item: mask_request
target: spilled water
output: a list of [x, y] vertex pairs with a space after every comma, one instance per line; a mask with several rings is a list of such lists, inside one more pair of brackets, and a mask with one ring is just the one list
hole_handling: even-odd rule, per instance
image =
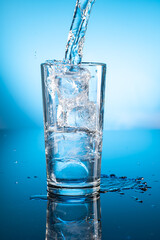
[[86, 30], [87, 28], [88, 22], [93, 4], [94, 4], [95, 0], [77, 0], [76, 4], [73, 18], [69, 33], [66, 47], [65, 56], [65, 60], [66, 60], [73, 64], [77, 64], [81, 63], [83, 52], [82, 54], [85, 37]]
[[[103, 174], [102, 173], [101, 178], [100, 193], [115, 192], [120, 193], [118, 194], [124, 195], [124, 191], [127, 190], [134, 190], [134, 192], [144, 193], [145, 192], [150, 188], [144, 180], [144, 178], [143, 177], [133, 178], [129, 178], [125, 176], [119, 177], [114, 174], [109, 175]], [[35, 195], [30, 197], [31, 200], [48, 200], [49, 197], [46, 195]], [[134, 196], [130, 196], [137, 201], [142, 203], [142, 201], [136, 197]]]
[[114, 174], [109, 175], [103, 174], [101, 176], [101, 184], [100, 191], [101, 193], [110, 192], [116, 192], [123, 193], [123, 190], [128, 190], [133, 189], [139, 192], [146, 192], [149, 187], [145, 181], [144, 181], [143, 177], [139, 177], [135, 179], [136, 178], [129, 178], [125, 176], [119, 177]]

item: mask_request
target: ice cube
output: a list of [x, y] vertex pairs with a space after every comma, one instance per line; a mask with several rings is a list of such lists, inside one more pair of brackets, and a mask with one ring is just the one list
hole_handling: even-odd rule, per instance
[[95, 104], [93, 102], [89, 101], [80, 101], [82, 102], [75, 101], [71, 101], [68, 104], [63, 102], [63, 105], [59, 104], [58, 108], [57, 109], [57, 122], [60, 127], [71, 127], [86, 128], [90, 130], [96, 130], [96, 125], [97, 121], [96, 116], [98, 116], [97, 113], [97, 108]]
[[76, 106], [69, 111], [67, 113], [66, 117], [66, 121], [68, 126], [73, 127], [86, 128], [90, 130], [96, 130], [96, 105], [92, 102], [87, 101], [84, 105], [82, 105]]
[[73, 182], [77, 180], [81, 182], [86, 181], [88, 176], [88, 172], [87, 168], [81, 161], [75, 160], [66, 160], [66, 158], [64, 162], [60, 161], [56, 161], [54, 168], [54, 170], [56, 173], [56, 178], [59, 179], [66, 179], [64, 180], [70, 182], [74, 181]]
[[57, 82], [57, 86], [58, 96], [60, 100], [63, 99], [72, 99], [76, 97], [80, 94], [85, 94], [83, 93], [88, 92], [89, 86], [88, 87], [90, 76], [90, 74], [88, 70], [84, 68], [76, 67], [73, 68], [68, 71], [64, 72], [63, 73], [56, 76], [55, 78]]

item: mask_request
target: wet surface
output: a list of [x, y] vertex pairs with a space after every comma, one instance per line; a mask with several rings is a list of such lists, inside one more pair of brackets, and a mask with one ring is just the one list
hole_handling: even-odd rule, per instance
[[[153, 130], [141, 131], [104, 131], [104, 137], [102, 167], [103, 178], [102, 179], [101, 192], [105, 192], [105, 194], [101, 193], [99, 198], [93, 201], [86, 198], [75, 200], [69, 201], [65, 199], [51, 199], [47, 200], [44, 143], [43, 129], [29, 129], [18, 131], [0, 131], [0, 180], [1, 184], [0, 211], [0, 235], [2, 240], [17, 240], [21, 239], [28, 240], [33, 240], [49, 239], [87, 239], [120, 240], [130, 239], [137, 240], [160, 240], [160, 234], [159, 224], [160, 208], [160, 150], [159, 145], [160, 135], [160, 131]], [[49, 235], [46, 229], [46, 223], [49, 224]]]

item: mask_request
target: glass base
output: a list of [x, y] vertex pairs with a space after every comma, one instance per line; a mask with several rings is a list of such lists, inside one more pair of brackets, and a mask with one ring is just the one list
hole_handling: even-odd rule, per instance
[[49, 184], [48, 183], [47, 190], [49, 193], [50, 194], [56, 195], [73, 196], [83, 196], [90, 195], [96, 193], [100, 190], [100, 185], [98, 182], [98, 186], [87, 187], [77, 188], [61, 187]]

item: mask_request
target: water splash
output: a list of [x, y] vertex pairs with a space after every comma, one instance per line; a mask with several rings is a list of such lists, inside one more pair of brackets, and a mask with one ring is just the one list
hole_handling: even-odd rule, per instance
[[77, 64], [81, 63], [83, 52], [83, 47], [85, 39], [85, 35], [87, 28], [88, 22], [93, 4], [94, 4], [95, 0], [77, 0], [76, 4], [73, 18], [71, 26], [68, 37], [65, 54], [65, 60], [67, 60], [71, 63], [73, 64]]
[[125, 176], [119, 177], [114, 174], [109, 175], [103, 174], [101, 176], [101, 184], [100, 191], [101, 193], [110, 192], [118, 192], [121, 194], [123, 194], [122, 190], [128, 190], [133, 189], [137, 191], [142, 193], [146, 191], [147, 191], [148, 188], [150, 188], [144, 180], [144, 178], [143, 177], [133, 178], [129, 178]]

